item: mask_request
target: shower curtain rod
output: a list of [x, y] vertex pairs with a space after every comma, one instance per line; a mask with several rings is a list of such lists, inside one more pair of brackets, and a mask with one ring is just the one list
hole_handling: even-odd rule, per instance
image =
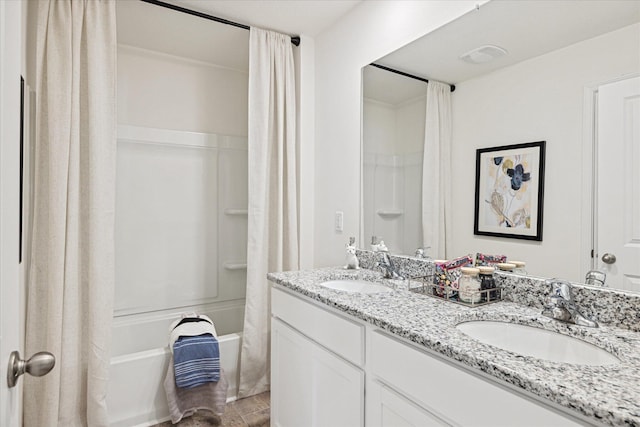
[[[163, 7], [184, 13], [202, 18], [248, 30], [250, 30], [250, 26], [203, 13], [172, 4], [168, 3], [158, 0], [140, 0], [143, 2]], [[291, 43], [296, 46], [299, 46], [300, 42], [300, 36], [291, 36]]]
[[[407, 73], [397, 70], [381, 65], [373, 63], [369, 64], [375, 67], [381, 69], [394, 73], [410, 78], [428, 83], [429, 81], [430, 80], [424, 78]], [[455, 85], [451, 84], [450, 85], [450, 90], [451, 92], [455, 91]]]

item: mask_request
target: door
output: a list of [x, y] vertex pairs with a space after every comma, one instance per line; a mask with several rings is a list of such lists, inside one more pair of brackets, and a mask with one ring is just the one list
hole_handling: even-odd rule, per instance
[[594, 259], [595, 268], [606, 273], [606, 284], [610, 287], [628, 290], [640, 291], [640, 76], [601, 86], [598, 93], [597, 174], [596, 252]]
[[20, 347], [22, 340], [21, 332], [24, 328], [24, 312], [21, 299], [19, 272], [19, 210], [20, 112], [20, 90], [22, 2], [12, 1], [0, 1], [0, 384], [0, 425], [4, 427], [18, 427], [21, 423], [22, 388], [20, 381], [17, 387], [9, 388], [7, 382], [7, 368], [10, 353], [14, 350], [25, 350]]

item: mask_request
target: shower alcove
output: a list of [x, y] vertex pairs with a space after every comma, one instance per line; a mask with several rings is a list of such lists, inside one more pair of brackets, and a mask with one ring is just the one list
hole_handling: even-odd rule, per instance
[[111, 426], [152, 425], [168, 419], [168, 409], [162, 385], [169, 360], [168, 337], [170, 323], [183, 312], [205, 313], [214, 320], [220, 341], [221, 363], [230, 383], [228, 398], [233, 400], [237, 394], [239, 352], [243, 326], [246, 283], [247, 203], [247, 148], [248, 32], [140, 2], [117, 2], [118, 38], [118, 121], [116, 203], [116, 274], [112, 353], [107, 403]]

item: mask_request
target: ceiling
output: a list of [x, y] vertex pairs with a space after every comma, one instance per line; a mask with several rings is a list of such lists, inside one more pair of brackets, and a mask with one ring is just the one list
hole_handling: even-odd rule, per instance
[[[238, 70], [248, 70], [249, 32], [243, 29], [193, 16], [136, 0], [118, 0], [117, 5], [117, 43], [188, 58]], [[272, 30], [292, 35], [302, 34], [313, 37], [329, 27], [358, 4], [362, 0], [335, 0], [329, 1], [307, 0], [290, 0], [286, 1], [256, 0], [233, 1], [229, 0], [165, 0], [176, 5], [243, 24]]]
[[412, 79], [384, 70], [370, 66], [363, 71], [363, 78], [364, 96], [369, 100], [374, 100], [395, 106], [426, 94], [427, 83], [418, 80]]
[[174, 3], [196, 10], [239, 22], [244, 24], [294, 35], [304, 34], [308, 36], [315, 37], [330, 26], [354, 7], [362, 0], [244, 0], [240, 1], [220, 0], [181, 0]]
[[[592, 0], [492, 0], [473, 11], [382, 58], [375, 62], [395, 69], [426, 78], [456, 84], [502, 68], [632, 24], [640, 22], [640, 0], [606, 0], [602, 1]], [[507, 50], [507, 55], [485, 64], [470, 64], [458, 59], [461, 54], [486, 44], [499, 46]], [[397, 103], [397, 93], [393, 93], [385, 102]], [[390, 84], [398, 79], [388, 72]], [[367, 93], [370, 89], [364, 82]], [[385, 78], [381, 75], [378, 80]]]

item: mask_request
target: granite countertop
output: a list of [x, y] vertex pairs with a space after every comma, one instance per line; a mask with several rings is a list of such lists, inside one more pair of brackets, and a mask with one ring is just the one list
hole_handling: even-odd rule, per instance
[[[370, 270], [348, 270], [337, 267], [303, 271], [268, 273], [269, 280], [291, 290], [404, 338], [485, 373], [588, 417], [596, 424], [640, 426], [640, 333], [620, 328], [601, 325], [598, 329], [566, 324], [541, 316], [540, 310], [504, 301], [473, 308], [463, 306], [409, 291], [407, 281], [384, 280], [378, 272]], [[586, 341], [605, 349], [620, 359], [619, 365], [593, 366], [559, 363], [523, 356], [474, 340], [454, 327], [460, 322], [482, 319], [512, 322], [560, 332]], [[320, 282], [342, 278], [364, 279], [386, 284], [395, 288], [394, 292], [359, 294], [333, 290], [320, 286]]]

